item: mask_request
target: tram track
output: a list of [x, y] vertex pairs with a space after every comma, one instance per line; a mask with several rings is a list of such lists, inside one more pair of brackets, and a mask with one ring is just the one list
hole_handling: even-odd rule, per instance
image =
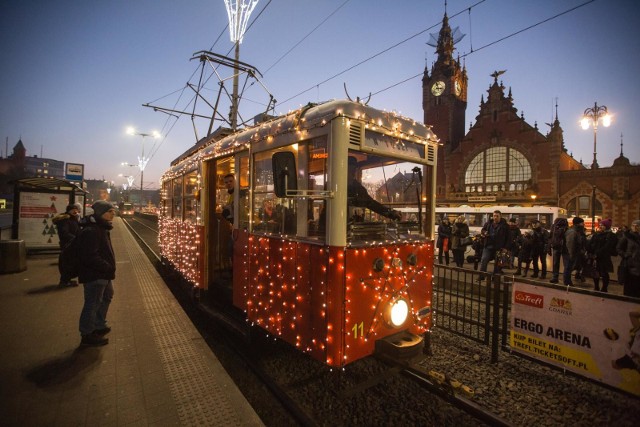
[[[290, 378], [283, 381], [281, 372], [271, 373], [268, 366], [264, 367], [265, 362], [254, 355], [258, 352], [246, 349], [247, 333], [239, 340], [237, 332], [242, 326], [229, 327], [228, 318], [223, 321], [228, 332], [223, 334], [218, 328], [215, 333], [216, 339], [224, 339], [224, 347], [234, 354], [230, 357], [248, 368], [298, 425], [313, 426], [326, 424], [315, 422], [319, 418], [314, 403], [307, 400], [299, 403], [300, 396], [295, 396], [301, 384], [314, 381], [321, 383], [349, 383], [354, 380], [345, 380], [347, 374], [317, 367], [317, 373], [312, 375], [313, 379], [309, 379], [304, 375], [292, 384]], [[333, 391], [334, 397], [355, 396], [367, 392], [368, 388], [376, 387], [387, 380], [390, 375], [397, 377], [405, 377], [407, 382], [418, 384], [421, 389], [426, 390], [425, 399], [429, 400], [428, 395], [434, 395], [483, 424], [506, 426], [510, 424], [495, 414], [476, 404], [471, 400], [463, 397], [443, 373], [442, 382], [418, 365], [410, 365], [373, 374], [379, 378], [370, 378], [353, 387], [338, 387], [338, 391]], [[123, 221], [158, 269], [163, 267], [157, 244], [157, 228], [147, 220], [134, 217]], [[207, 306], [199, 305], [197, 311], [209, 319], [214, 318], [219, 322], [223, 316]], [[191, 296], [183, 291], [182, 300], [187, 304], [192, 303]], [[297, 352], [289, 352], [289, 357], [309, 359]], [[187, 309], [183, 303], [186, 312], [193, 310], [193, 305]], [[285, 344], [281, 343], [284, 352], [288, 350]], [[362, 364], [378, 362], [365, 360]], [[373, 368], [364, 368], [365, 371]], [[302, 364], [310, 362], [306, 360]]]

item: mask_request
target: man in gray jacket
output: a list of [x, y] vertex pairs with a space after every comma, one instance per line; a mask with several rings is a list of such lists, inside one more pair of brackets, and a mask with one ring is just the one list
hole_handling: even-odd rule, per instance
[[565, 232], [565, 244], [569, 257], [568, 261], [564, 266], [563, 279], [564, 285], [569, 286], [573, 285], [571, 278], [571, 274], [578, 259], [582, 256], [585, 251], [586, 245], [586, 236], [584, 226], [584, 220], [579, 217], [574, 217], [572, 221], [574, 225]]

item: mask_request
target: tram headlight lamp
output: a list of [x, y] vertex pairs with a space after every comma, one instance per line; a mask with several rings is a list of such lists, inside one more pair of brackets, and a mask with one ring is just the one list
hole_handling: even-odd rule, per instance
[[390, 326], [396, 328], [401, 327], [406, 321], [408, 317], [409, 313], [409, 304], [405, 299], [401, 298], [396, 298], [389, 302], [384, 314], [385, 322]]

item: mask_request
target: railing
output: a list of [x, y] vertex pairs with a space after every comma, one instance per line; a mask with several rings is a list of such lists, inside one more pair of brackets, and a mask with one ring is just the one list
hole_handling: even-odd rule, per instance
[[435, 264], [434, 269], [434, 283], [432, 304], [434, 311], [434, 327], [439, 327], [491, 347], [491, 359], [493, 363], [497, 362], [501, 340], [503, 349], [507, 349], [508, 337], [508, 325], [512, 277], [507, 276], [486, 274], [478, 271]]

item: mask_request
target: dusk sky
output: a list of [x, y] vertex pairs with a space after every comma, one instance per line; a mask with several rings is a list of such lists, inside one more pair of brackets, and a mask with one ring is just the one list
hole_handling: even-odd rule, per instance
[[[139, 132], [161, 131], [161, 140], [145, 139], [145, 154], [151, 157], [145, 173], [145, 188], [158, 188], [160, 176], [173, 159], [197, 142], [189, 116], [178, 119], [142, 106], [145, 102], [162, 107], [192, 111], [193, 90], [185, 88], [188, 81], [197, 84], [199, 62], [190, 60], [194, 52], [205, 50], [232, 57], [224, 0], [100, 0], [3, 0], [0, 4], [0, 138], [0, 153], [4, 158], [21, 138], [29, 154], [85, 165], [85, 178], [113, 180], [119, 185], [126, 181], [117, 175], [135, 175], [139, 186], [139, 169], [119, 166], [121, 162], [135, 163], [142, 150], [142, 137], [126, 135], [127, 126], [135, 126]], [[465, 129], [475, 120], [482, 95], [486, 99], [494, 70], [507, 70], [499, 79], [513, 93], [514, 105], [530, 124], [537, 123], [541, 133], [546, 134], [555, 116], [555, 100], [567, 150], [589, 166], [593, 157], [593, 130], [582, 130], [579, 121], [585, 109], [597, 104], [607, 106], [614, 117], [611, 127], [598, 129], [597, 159], [601, 167], [610, 166], [619, 155], [622, 134], [625, 156], [636, 164], [640, 162], [640, 3], [635, 0], [448, 0], [447, 9], [451, 27], [458, 27], [465, 36], [456, 46], [469, 76], [468, 100]], [[277, 115], [311, 102], [345, 98], [344, 83], [351, 97], [371, 98], [369, 105], [423, 121], [421, 80], [425, 65], [435, 62], [435, 49], [427, 44], [430, 33], [438, 33], [444, 12], [444, 0], [259, 0], [240, 48], [240, 60], [256, 67], [263, 75], [262, 82], [275, 98]], [[258, 84], [247, 90], [239, 111], [246, 119], [263, 111], [268, 98]], [[210, 81], [205, 95], [214, 104], [217, 82]], [[195, 121], [200, 136], [206, 133], [208, 122]], [[226, 103], [220, 113], [228, 114]]]

